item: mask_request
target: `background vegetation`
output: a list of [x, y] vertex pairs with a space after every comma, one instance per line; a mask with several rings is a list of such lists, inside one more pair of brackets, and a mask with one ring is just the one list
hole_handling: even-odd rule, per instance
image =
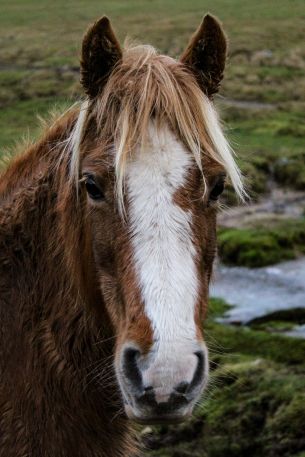
[[[304, 121], [305, 83], [304, 0], [103, 0], [0, 0], [0, 155], [5, 156], [23, 136], [34, 138], [38, 131], [37, 115], [44, 116], [55, 106], [65, 107], [81, 96], [78, 73], [78, 60], [81, 38], [89, 23], [104, 14], [109, 15], [121, 41], [127, 35], [141, 42], [150, 43], [173, 56], [179, 56], [204, 13], [209, 11], [222, 19], [230, 39], [230, 53], [225, 80], [220, 94], [216, 101], [245, 177], [253, 202], [276, 200], [278, 189], [292, 196], [282, 211], [264, 212], [255, 211], [255, 217], [245, 221], [240, 212], [231, 223], [225, 213], [220, 220], [219, 247], [223, 262], [254, 267], [292, 258], [304, 253], [305, 229], [304, 211], [305, 169], [305, 125]], [[230, 327], [218, 323], [216, 318], [224, 312], [227, 305], [220, 300], [212, 300], [208, 322], [205, 327], [212, 360], [211, 387], [193, 419], [186, 424], [176, 427], [145, 428], [141, 433], [148, 455], [163, 457], [252, 457], [305, 457], [304, 425], [305, 421], [305, 402], [305, 342], [276, 335], [277, 330], [289, 327], [296, 320], [295, 314], [277, 317], [271, 322], [257, 323], [247, 327]], [[236, 203], [229, 188], [224, 201], [231, 205]], [[298, 203], [296, 212], [289, 211], [297, 199]], [[296, 319], [301, 323], [305, 319], [302, 311]]]

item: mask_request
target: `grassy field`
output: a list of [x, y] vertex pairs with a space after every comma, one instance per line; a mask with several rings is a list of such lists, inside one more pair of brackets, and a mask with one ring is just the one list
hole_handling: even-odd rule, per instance
[[304, 114], [305, 98], [304, 0], [257, 1], [225, 0], [204, 1], [170, 0], [89, 1], [46, 1], [30, 0], [8, 1], [2, 0], [0, 20], [0, 107], [0, 150], [10, 147], [24, 134], [35, 136], [37, 122], [35, 118], [37, 114], [44, 115], [54, 104], [66, 106], [82, 94], [78, 81], [78, 63], [81, 38], [89, 23], [104, 14], [109, 15], [121, 40], [128, 36], [141, 42], [150, 42], [160, 50], [178, 57], [205, 12], [210, 11], [222, 20], [230, 39], [230, 54], [225, 81], [217, 101], [230, 138], [238, 154], [253, 198], [266, 191], [271, 174], [280, 184], [305, 189]]
[[2, 1], [0, 20], [0, 102], [1, 106], [0, 123], [0, 147], [12, 145], [28, 128], [35, 134], [35, 113], [43, 114], [55, 103], [63, 103], [72, 100], [81, 93], [78, 83], [78, 60], [81, 37], [89, 24], [104, 13], [109, 15], [121, 40], [128, 36], [143, 42], [151, 43], [164, 52], [178, 57], [205, 12], [209, 11], [219, 16], [224, 24], [230, 39], [230, 58], [221, 96], [229, 100], [258, 101], [262, 104], [257, 109], [234, 107], [220, 103], [232, 139], [238, 151], [249, 160], [256, 162], [259, 156], [266, 155], [271, 162], [277, 156], [303, 152], [304, 126], [301, 121], [305, 103], [304, 32], [303, 23], [305, 17], [303, 0], [258, 1], [224, 0], [204, 1], [172, 0], [86, 1], [56, 0], [52, 2], [34, 0]]

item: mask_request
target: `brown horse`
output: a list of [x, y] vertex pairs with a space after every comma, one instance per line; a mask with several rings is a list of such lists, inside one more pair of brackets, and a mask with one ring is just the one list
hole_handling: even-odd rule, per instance
[[180, 421], [190, 415], [207, 382], [208, 372], [208, 356], [203, 337], [203, 321], [207, 306], [208, 288], [215, 251], [215, 233], [217, 201], [228, 175], [239, 195], [243, 192], [239, 172], [219, 124], [212, 101], [222, 79], [226, 56], [226, 39], [217, 19], [207, 15], [179, 61], [159, 54], [151, 46], [137, 46], [121, 49], [107, 18], [102, 18], [91, 27], [82, 43], [81, 78], [87, 97], [80, 107], [73, 107], [55, 121], [38, 141], [12, 161], [0, 179], [0, 377], [0, 456], [5, 457], [105, 457], [131, 456], [134, 452], [128, 418], [144, 423]]

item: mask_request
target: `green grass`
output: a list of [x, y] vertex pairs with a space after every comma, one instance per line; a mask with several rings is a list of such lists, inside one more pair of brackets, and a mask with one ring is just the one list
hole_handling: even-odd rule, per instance
[[60, 106], [64, 111], [70, 103], [67, 99], [53, 98], [42, 98], [38, 99], [32, 99], [16, 103], [14, 106], [11, 106], [4, 110], [0, 110], [0, 125], [6, 125], [1, 131], [1, 135], [0, 156], [8, 150], [13, 148], [22, 138], [35, 138], [40, 131], [40, 123], [37, 117], [48, 117], [48, 113], [55, 108], [61, 109]]
[[[182, 52], [190, 36], [198, 25], [201, 17], [208, 11], [219, 16], [223, 22], [230, 38], [231, 57], [228, 65], [222, 93], [227, 98], [283, 103], [281, 114], [276, 108], [266, 119], [265, 113], [243, 110], [236, 120], [236, 110], [225, 109], [223, 115], [229, 123], [230, 135], [237, 151], [243, 158], [242, 165], [256, 193], [265, 192], [269, 173], [256, 172], [256, 160], [250, 159], [260, 154], [268, 159], [274, 152], [280, 157], [304, 151], [304, 126], [301, 120], [305, 100], [304, 79], [303, 0], [242, 1], [210, 0], [165, 0], [120, 0], [62, 1], [14, 0], [2, 2], [0, 20], [0, 104], [1, 108], [0, 127], [0, 147], [12, 144], [27, 130], [35, 132], [35, 117], [28, 107], [29, 100], [33, 101], [38, 112], [45, 113], [45, 109], [58, 99], [74, 99], [75, 94], [81, 94], [77, 71], [81, 38], [89, 23], [103, 14], [109, 15], [121, 41], [128, 35], [142, 42], [151, 43], [164, 52], [177, 56]], [[297, 187], [304, 188], [303, 174]], [[293, 100], [297, 106], [287, 106]], [[261, 53], [267, 49], [267, 56]], [[295, 181], [289, 178], [290, 183]]]

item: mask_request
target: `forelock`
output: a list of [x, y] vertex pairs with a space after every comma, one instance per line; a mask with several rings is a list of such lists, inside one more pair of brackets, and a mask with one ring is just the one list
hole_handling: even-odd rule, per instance
[[[205, 157], [213, 160], [224, 167], [238, 195], [243, 198], [244, 192], [240, 172], [234, 160], [234, 154], [225, 137], [219, 122], [217, 114], [213, 105], [200, 89], [194, 77], [183, 64], [167, 56], [160, 55], [152, 46], [127, 46], [124, 51], [122, 60], [116, 65], [101, 94], [90, 106], [97, 123], [97, 136], [103, 140], [110, 139], [114, 143], [117, 191], [120, 207], [123, 211], [124, 178], [127, 160], [136, 148], [145, 144], [149, 125], [152, 119], [160, 127], [166, 123], [191, 152], [205, 180], [205, 174], [202, 165]], [[90, 104], [86, 101], [81, 109], [79, 119], [70, 139], [70, 144], [72, 149], [71, 168], [72, 175], [78, 174], [80, 149], [82, 138], [85, 134], [84, 127], [86, 118], [85, 113]]]

